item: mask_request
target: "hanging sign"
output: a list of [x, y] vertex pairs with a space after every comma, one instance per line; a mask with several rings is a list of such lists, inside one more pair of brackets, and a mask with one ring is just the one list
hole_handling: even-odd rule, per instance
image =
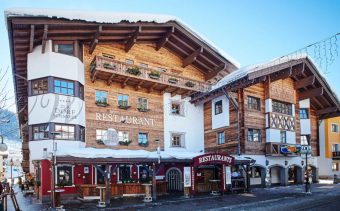
[[225, 172], [226, 170], [225, 179], [225, 184], [230, 185], [231, 183], [231, 167], [230, 166], [226, 166]]
[[231, 156], [227, 154], [221, 153], [207, 153], [209, 154], [204, 154], [193, 158], [194, 166], [214, 164], [218, 164], [233, 165], [234, 161], [234, 157]]
[[281, 146], [280, 148], [280, 152], [283, 154], [297, 153], [300, 152], [301, 148], [301, 146], [299, 145], [288, 145], [284, 146]]
[[184, 167], [184, 187], [191, 187], [191, 167]]
[[312, 150], [310, 145], [301, 145], [300, 154], [311, 154], [311, 152]]

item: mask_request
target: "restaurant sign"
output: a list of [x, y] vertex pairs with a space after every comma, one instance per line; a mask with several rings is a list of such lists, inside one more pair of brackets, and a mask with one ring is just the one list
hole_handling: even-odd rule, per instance
[[194, 158], [193, 159], [194, 166], [204, 165], [217, 164], [233, 165], [234, 161], [234, 157], [231, 156], [227, 154], [221, 153], [207, 153], [209, 154], [205, 154], [198, 156]]

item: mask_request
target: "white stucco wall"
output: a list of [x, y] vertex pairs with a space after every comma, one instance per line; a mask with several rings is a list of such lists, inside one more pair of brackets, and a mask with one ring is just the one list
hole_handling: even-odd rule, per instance
[[[212, 129], [215, 129], [223, 127], [229, 126], [229, 99], [225, 96], [224, 95], [217, 98], [213, 99], [211, 103], [212, 109], [211, 108], [212, 112], [211, 114], [212, 116]], [[222, 113], [215, 115], [215, 103], [219, 101], [222, 100]]]
[[[164, 107], [164, 150], [183, 150], [183, 148], [175, 148], [170, 145], [171, 132], [183, 133], [185, 137], [185, 150], [189, 151], [196, 152], [204, 151], [204, 116], [203, 105], [195, 106], [189, 102], [190, 98], [181, 99], [180, 95], [173, 96], [172, 98], [170, 93], [164, 93], [163, 97]], [[181, 102], [184, 107], [184, 116], [171, 114], [171, 101]]]
[[46, 45], [46, 49], [44, 54], [41, 53], [41, 45], [34, 48], [33, 52], [28, 54], [27, 65], [27, 76], [28, 80], [30, 80], [48, 76], [58, 77], [71, 80], [78, 81], [84, 85], [84, 66], [82, 62], [76, 57], [63, 54], [59, 53], [52, 52], [52, 42], [47, 40]]
[[50, 93], [48, 94], [44, 94], [40, 95], [32, 96], [28, 98], [28, 110], [29, 114], [28, 123], [29, 125], [43, 123], [53, 122], [60, 123], [73, 124], [77, 124], [85, 126], [85, 105], [84, 101], [77, 97], [67, 96]]
[[[311, 123], [310, 119], [300, 119], [300, 125], [301, 131], [301, 135], [307, 135], [311, 134]], [[307, 99], [299, 101], [299, 108], [308, 108], [309, 110], [310, 106], [310, 99]]]
[[266, 99], [265, 102], [265, 111], [266, 113], [271, 112], [272, 112], [272, 99]]

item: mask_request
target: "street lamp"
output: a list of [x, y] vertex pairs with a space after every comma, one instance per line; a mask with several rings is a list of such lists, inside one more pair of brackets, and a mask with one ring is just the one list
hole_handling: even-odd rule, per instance
[[52, 137], [53, 143], [52, 141], [53, 146], [52, 150], [51, 167], [51, 204], [52, 202], [51, 207], [53, 209], [57, 208], [55, 206], [55, 174], [56, 156], [56, 151], [55, 136], [61, 134], [61, 132], [53, 131], [49, 133], [53, 136]]

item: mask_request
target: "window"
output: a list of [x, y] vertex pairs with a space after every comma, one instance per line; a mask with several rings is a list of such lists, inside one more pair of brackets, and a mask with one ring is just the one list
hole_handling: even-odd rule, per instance
[[218, 132], [217, 135], [217, 143], [220, 144], [224, 144], [225, 142], [225, 135], [224, 131], [222, 132]]
[[43, 124], [41, 125], [34, 125], [32, 129], [33, 133], [33, 140], [48, 139], [48, 124]]
[[301, 145], [309, 145], [309, 135], [301, 135]]
[[281, 143], [287, 143], [287, 140], [286, 137], [287, 139], [286, 135], [286, 131], [280, 131], [280, 139]]
[[125, 183], [126, 182], [128, 182], [128, 180], [131, 180], [131, 166], [129, 165], [122, 165], [120, 166], [119, 167], [119, 181], [121, 181]]
[[133, 65], [134, 63], [134, 61], [129, 59], [127, 59], [124, 61], [128, 64]]
[[148, 102], [147, 98], [138, 98], [138, 109], [143, 110], [147, 110], [148, 108]]
[[223, 112], [222, 101], [222, 100], [215, 102], [215, 115], [221, 114]]
[[147, 145], [148, 143], [148, 134], [146, 133], [139, 133], [138, 136], [138, 144], [143, 145]]
[[300, 120], [301, 119], [308, 119], [309, 117], [309, 113], [307, 108], [301, 108], [299, 111]]
[[144, 68], [148, 68], [148, 65], [144, 63], [140, 63], [140, 67]]
[[248, 129], [248, 141], [251, 142], [261, 142], [261, 138], [260, 131], [259, 129]]
[[337, 144], [332, 144], [332, 152], [338, 152], [339, 150], [339, 145]]
[[255, 97], [249, 96], [248, 97], [248, 109], [249, 109], [259, 110], [260, 112], [260, 99]]
[[57, 166], [57, 170], [56, 174], [57, 178], [57, 185], [70, 186], [74, 185], [73, 184], [73, 167], [71, 166]]
[[54, 46], [54, 52], [60, 53], [73, 56], [74, 54], [74, 44], [72, 43], [56, 43]]
[[290, 115], [292, 115], [292, 106], [291, 104], [282, 102], [276, 101], [273, 100], [272, 104], [272, 108], [273, 112], [285, 114]]
[[96, 141], [103, 141], [105, 139], [107, 132], [107, 130], [97, 129], [96, 132]]
[[48, 79], [46, 78], [42, 78], [44, 79], [40, 79], [32, 81], [32, 95], [35, 95], [44, 94], [48, 92]]
[[129, 140], [129, 133], [124, 131], [119, 131], [118, 134], [118, 141], [121, 142], [128, 142]]
[[59, 79], [55, 79], [54, 82], [54, 93], [58, 94], [69, 95], [74, 95], [74, 83], [71, 81], [63, 80]]
[[74, 140], [75, 138], [75, 126], [71, 125], [67, 125], [55, 124], [55, 131], [60, 133], [61, 134], [56, 134], [55, 137], [57, 139]]
[[105, 91], [96, 90], [95, 93], [95, 102], [98, 104], [108, 104], [108, 100], [107, 95], [109, 94]]
[[97, 165], [96, 168], [96, 181], [97, 183], [95, 184], [105, 184], [105, 175], [104, 173], [106, 169], [105, 170], [105, 165]]
[[84, 99], [84, 86], [83, 85], [79, 83], [79, 97], [80, 99]]
[[129, 96], [128, 95], [124, 95], [120, 94], [118, 96], [118, 105], [124, 107], [128, 107], [128, 100]]
[[106, 58], [113, 59], [115, 59], [115, 56], [111, 54], [106, 53], [102, 53], [102, 56]]
[[171, 105], [171, 114], [180, 115], [184, 115], [184, 113], [183, 104], [179, 102], [172, 102]]
[[184, 134], [176, 133], [172, 133], [171, 136], [171, 147], [183, 147], [184, 145]]
[[339, 166], [338, 163], [334, 162], [332, 164], [332, 171], [338, 171], [339, 170]]
[[85, 142], [85, 127], [80, 126], [80, 134], [79, 135], [80, 141]]
[[166, 68], [158, 67], [157, 69], [161, 72], [167, 72], [167, 69]]
[[333, 132], [338, 133], [339, 131], [339, 125], [337, 124], [332, 123], [331, 126], [331, 132]]

